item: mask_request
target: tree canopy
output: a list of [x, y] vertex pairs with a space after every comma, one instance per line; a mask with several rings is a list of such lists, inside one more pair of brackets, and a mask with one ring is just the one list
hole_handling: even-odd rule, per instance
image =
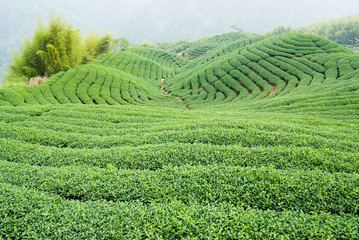
[[25, 40], [19, 55], [13, 55], [12, 62], [9, 66], [10, 70], [10, 75], [24, 76], [28, 78], [39, 76], [49, 76], [60, 71], [63, 71], [76, 66], [82, 63], [86, 52], [85, 46], [83, 44], [79, 29], [75, 29], [69, 24], [63, 21], [59, 18], [51, 18], [47, 26], [40, 22], [39, 27], [36, 31], [31, 41]]
[[35, 32], [31, 40], [24, 40], [24, 44], [18, 54], [13, 54], [12, 59], [12, 63], [8, 65], [9, 69], [9, 73], [6, 77], [8, 81], [13, 82], [19, 79], [27, 81], [31, 78], [39, 76], [41, 77], [50, 76], [61, 71], [65, 71], [72, 68], [97, 58], [111, 51], [119, 51], [113, 47], [118, 43], [121, 50], [128, 47], [129, 43], [126, 38], [114, 39], [109, 33], [102, 36], [91, 33], [83, 40], [79, 29], [75, 29], [68, 23], [59, 18], [50, 18], [47, 24], [39, 23], [38, 29]]

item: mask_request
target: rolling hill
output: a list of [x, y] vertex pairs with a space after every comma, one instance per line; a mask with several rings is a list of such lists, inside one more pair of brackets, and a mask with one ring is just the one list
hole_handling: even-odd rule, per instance
[[160, 90], [162, 77], [167, 77], [173, 75], [178, 68], [187, 62], [187, 60], [169, 52], [165, 52], [161, 50], [147, 49], [132, 49], [120, 54], [110, 54], [101, 60], [72, 69], [66, 72], [61, 72], [55, 75], [37, 88], [31, 87], [21, 87], [5, 88], [0, 90], [0, 100], [2, 104], [18, 106], [32, 104], [38, 105], [51, 104], [107, 104], [112, 105], [123, 104], [138, 104], [166, 97], [166, 95]]
[[38, 87], [12, 87], [0, 89], [0, 238], [5, 238], [104, 239], [301, 239], [356, 239], [359, 231], [359, 56], [331, 41], [308, 34], [284, 34], [272, 37], [250, 36], [245, 39], [229, 39], [227, 44], [216, 47], [192, 60], [165, 51], [148, 48], [133, 48], [55, 75]]
[[[324, 88], [328, 85], [342, 84], [343, 80], [350, 86], [352, 77], [358, 73], [359, 56], [348, 49], [325, 39], [311, 35], [291, 33], [272, 37], [268, 37], [254, 43], [247, 40], [237, 42], [241, 47], [233, 49], [233, 43], [210, 54], [219, 57], [206, 57], [192, 62], [191, 67], [166, 80], [166, 89], [185, 100], [190, 105], [202, 105], [208, 103], [213, 106], [213, 102], [231, 102], [235, 101], [241, 103], [253, 100], [283, 96], [303, 93], [308, 94], [314, 90], [319, 94], [318, 88]], [[352, 99], [347, 94], [346, 99]], [[348, 92], [340, 92], [344, 95]], [[358, 88], [354, 87], [354, 92]]]

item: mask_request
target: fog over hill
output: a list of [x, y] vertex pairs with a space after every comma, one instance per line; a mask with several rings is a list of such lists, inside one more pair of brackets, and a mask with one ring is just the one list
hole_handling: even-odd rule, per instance
[[359, 12], [359, 4], [357, 0], [340, 1], [336, 0], [238, 0], [185, 0], [179, 1], [157, 0], [139, 0], [135, 1], [125, 0], [104, 0], [100, 1], [88, 0], [50, 0], [1, 0], [0, 5], [0, 17], [1, 21], [0, 30], [0, 69], [4, 70], [4, 64], [8, 62], [11, 49], [15, 50], [22, 45], [22, 39], [29, 39], [39, 19], [45, 20], [51, 15], [60, 16], [81, 29], [82, 33], [86, 34], [92, 30], [104, 33], [109, 32], [116, 36], [124, 36], [131, 42], [144, 42], [173, 41], [181, 39], [194, 40], [199, 37], [231, 31], [230, 26], [235, 24], [249, 32], [262, 33], [279, 24], [289, 24], [295, 26], [299, 26], [352, 14]]

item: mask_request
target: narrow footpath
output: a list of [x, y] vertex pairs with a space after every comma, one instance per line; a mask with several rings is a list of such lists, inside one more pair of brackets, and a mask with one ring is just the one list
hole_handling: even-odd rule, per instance
[[[165, 85], [164, 80], [166, 79], [162, 78], [161, 81], [161, 91], [163, 91], [166, 95], [171, 96], [171, 93], [164, 90], [166, 89], [164, 89]], [[175, 98], [182, 102], [187, 109], [190, 110], [191, 110], [190, 108], [183, 99], [178, 96], [175, 96]]]

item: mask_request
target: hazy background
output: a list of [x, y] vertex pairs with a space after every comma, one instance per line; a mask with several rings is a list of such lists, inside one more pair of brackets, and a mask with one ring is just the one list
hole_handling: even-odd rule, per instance
[[15, 51], [22, 45], [22, 39], [30, 39], [39, 19], [46, 20], [50, 15], [59, 16], [71, 23], [74, 27], [78, 27], [84, 35], [92, 30], [101, 33], [111, 32], [116, 37], [125, 36], [131, 43], [147, 41], [153, 43], [160, 41], [174, 41], [182, 39], [194, 40], [203, 36], [221, 33], [230, 32], [230, 25], [238, 25], [248, 32], [263, 33], [280, 24], [300, 26], [353, 14], [359, 12], [359, 0], [224, 0], [181, 0], [175, 1], [163, 0], [43, 0], [0, 0], [0, 71], [5, 69], [5, 63], [9, 61], [11, 49]]

